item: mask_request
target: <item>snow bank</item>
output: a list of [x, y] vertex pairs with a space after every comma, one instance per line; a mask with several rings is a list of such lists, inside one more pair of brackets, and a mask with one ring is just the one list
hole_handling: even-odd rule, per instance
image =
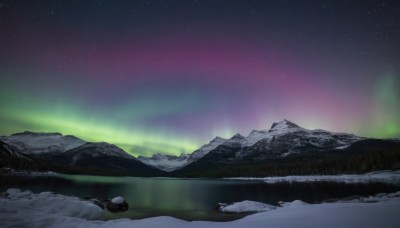
[[395, 171], [384, 171], [361, 174], [336, 175], [321, 175], [299, 176], [294, 176], [272, 177], [257, 178], [249, 177], [242, 177], [226, 178], [224, 179], [243, 180], [258, 180], [263, 181], [267, 183], [290, 182], [318, 182], [325, 181], [334, 182], [353, 183], [357, 183], [380, 182], [396, 184], [400, 184], [400, 170]]
[[300, 200], [295, 200], [291, 202], [279, 202], [280, 206], [283, 207], [293, 207], [306, 205], [308, 204]]
[[276, 209], [251, 215], [239, 220], [228, 222], [215, 222], [199, 221], [189, 222], [169, 217], [157, 217], [139, 220], [123, 219], [105, 221], [87, 220], [98, 218], [101, 214], [100, 208], [77, 198], [53, 194], [48, 192], [33, 195], [30, 191], [22, 192], [12, 188], [0, 198], [0, 227], [47, 227], [68, 228], [72, 227], [81, 228], [106, 228], [110, 227], [117, 228], [155, 228], [159, 227], [170, 228], [241, 228], [245, 227], [260, 228], [270, 227], [289, 228], [305, 228], [314, 227], [335, 228], [339, 227], [343, 228], [352, 227], [375, 228], [381, 227], [390, 228], [398, 228], [400, 223], [400, 192], [389, 194], [378, 194], [372, 197], [365, 197], [366, 202], [370, 199], [373, 203], [352, 202], [343, 202], [316, 204], [305, 204], [300, 201], [294, 201]]
[[85, 201], [83, 201], [76, 197], [70, 197], [56, 194], [49, 192], [44, 192], [37, 194], [27, 191], [22, 192], [18, 189], [8, 189], [6, 193], [2, 193], [0, 200], [0, 227], [43, 227], [55, 225], [66, 220], [70, 217], [77, 218], [82, 218], [92, 220], [101, 218], [103, 213], [102, 209], [92, 203]]
[[259, 202], [251, 201], [245, 200], [247, 201], [237, 202], [236, 202], [230, 205], [224, 206], [223, 205], [221, 209], [220, 207], [220, 211], [226, 213], [236, 213], [253, 212], [257, 212], [268, 211], [276, 208], [276, 207], [272, 205], [266, 204]]

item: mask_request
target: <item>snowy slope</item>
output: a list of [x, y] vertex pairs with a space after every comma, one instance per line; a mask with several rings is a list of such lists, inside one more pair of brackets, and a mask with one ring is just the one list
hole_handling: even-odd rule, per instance
[[[336, 133], [318, 129], [316, 130], [311, 130], [305, 129], [287, 120], [283, 120], [283, 121], [273, 124], [269, 130], [259, 131], [253, 131], [246, 137], [246, 141], [243, 145], [244, 147], [248, 147], [252, 146], [259, 141], [267, 139], [269, 141], [280, 136], [289, 134], [293, 134], [300, 135], [309, 139], [311, 143], [317, 146], [322, 144], [327, 141], [336, 141], [338, 145], [346, 145], [362, 139], [364, 138], [359, 137], [352, 134], [340, 133]], [[297, 139], [293, 138], [294, 142]]]
[[220, 145], [223, 145], [233, 147], [238, 146], [242, 147], [245, 142], [246, 144], [247, 139], [243, 136], [239, 134], [237, 134], [231, 137], [231, 138], [227, 140], [222, 144]]
[[229, 139], [225, 139], [220, 137], [216, 137], [208, 143], [202, 146], [190, 154], [182, 154], [179, 156], [174, 156], [162, 154], [156, 154], [151, 157], [146, 157], [140, 156], [137, 158], [143, 162], [143, 163], [168, 172], [176, 170], [181, 168], [187, 165], [200, 159], [212, 150], [221, 145], [225, 143], [231, 143], [237, 139], [230, 141]]
[[163, 154], [155, 154], [151, 157], [138, 156], [138, 158], [137, 159], [144, 163], [144, 164], [152, 166], [164, 171], [170, 172], [171, 171], [178, 169], [187, 164], [189, 156], [190, 155], [184, 154], [179, 155], [181, 156], [175, 156]]
[[1, 140], [12, 146], [16, 148], [18, 152], [26, 154], [38, 155], [51, 152], [58, 152], [60, 153], [80, 146], [86, 143], [86, 142], [80, 139], [70, 135], [64, 136], [58, 133], [44, 133], [26, 132], [21, 133], [17, 133], [7, 137], [0, 137], [0, 141]]
[[292, 176], [285, 176], [263, 177], [259, 178], [255, 177], [239, 177], [227, 178], [225, 179], [242, 180], [246, 180], [250, 181], [259, 180], [270, 184], [282, 182], [327, 182], [350, 183], [352, 184], [357, 183], [369, 183], [378, 182], [392, 184], [400, 184], [400, 170], [394, 171], [386, 170], [384, 171], [374, 172], [363, 174], [353, 174], [331, 175], [314, 175]]
[[74, 154], [76, 160], [78, 156], [83, 156], [88, 155], [94, 158], [106, 156], [107, 157], [121, 157], [129, 159], [135, 159], [135, 158], [124, 151], [120, 148], [112, 144], [111, 144], [104, 142], [100, 142], [96, 143], [86, 143], [78, 147], [72, 149], [65, 152], [67, 154]]
[[214, 139], [209, 142], [209, 143], [202, 146], [191, 154], [188, 160], [188, 163], [190, 163], [197, 160], [201, 158], [209, 152], [214, 149], [218, 146], [222, 144], [228, 140], [220, 137], [215, 137]]

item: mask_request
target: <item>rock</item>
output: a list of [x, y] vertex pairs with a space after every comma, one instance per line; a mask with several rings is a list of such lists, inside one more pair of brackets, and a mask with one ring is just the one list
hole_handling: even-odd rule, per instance
[[128, 210], [129, 206], [127, 202], [125, 201], [123, 197], [116, 197], [111, 200], [107, 200], [105, 201], [107, 210], [113, 213], [124, 212]]

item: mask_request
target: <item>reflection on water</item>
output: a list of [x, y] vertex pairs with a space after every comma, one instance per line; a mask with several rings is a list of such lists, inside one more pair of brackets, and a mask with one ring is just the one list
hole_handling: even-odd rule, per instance
[[0, 191], [2, 192], [11, 187], [17, 187], [23, 190], [30, 190], [34, 192], [51, 191], [56, 193], [81, 197], [93, 197], [101, 200], [108, 199], [118, 196], [123, 196], [131, 207], [127, 212], [115, 214], [105, 212], [105, 219], [123, 218], [141, 218], [154, 216], [167, 215], [189, 220], [206, 220], [225, 221], [239, 218], [245, 215], [229, 215], [217, 213], [213, 208], [220, 202], [235, 202], [245, 200], [251, 200], [274, 204], [279, 201], [291, 201], [298, 199], [311, 203], [317, 202], [331, 198], [347, 197], [353, 195], [369, 195], [381, 192], [392, 192], [400, 190], [400, 186], [396, 186], [382, 183], [350, 184], [331, 182], [291, 183], [286, 182], [267, 184], [260, 181], [252, 181], [209, 179], [150, 178], [128, 177], [111, 177], [76, 175], [59, 175], [61, 176], [43, 177], [0, 177], [1, 182]]

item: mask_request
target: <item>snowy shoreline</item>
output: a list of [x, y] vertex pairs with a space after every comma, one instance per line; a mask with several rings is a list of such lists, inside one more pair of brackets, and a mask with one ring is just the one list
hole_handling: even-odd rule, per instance
[[82, 200], [76, 197], [67, 196], [46, 192], [35, 194], [29, 191], [22, 192], [17, 189], [10, 189], [5, 193], [0, 194], [0, 227], [7, 227], [90, 227], [113, 227], [120, 228], [139, 227], [143, 228], [150, 227], [198, 228], [209, 227], [221, 228], [226, 227], [238, 228], [251, 226], [255, 228], [262, 227], [279, 227], [283, 228], [292, 227], [355, 227], [371, 228], [376, 227], [398, 227], [400, 220], [398, 213], [400, 209], [400, 192], [387, 194], [383, 193], [368, 197], [364, 197], [348, 201], [341, 201], [333, 203], [307, 204], [297, 200], [283, 204], [279, 207], [265, 209], [265, 212], [256, 213], [235, 221], [225, 222], [219, 222], [197, 221], [189, 222], [166, 216], [156, 217], [138, 220], [126, 219], [119, 219], [104, 221], [100, 220], [103, 213], [101, 208], [87, 201]]
[[400, 170], [393, 171], [389, 170], [380, 171], [367, 173], [363, 174], [350, 174], [328, 175], [323, 175], [293, 176], [271, 177], [240, 177], [224, 178], [222, 179], [232, 180], [255, 181], [262, 181], [270, 184], [282, 182], [320, 182], [327, 181], [331, 182], [354, 183], [359, 183], [380, 182], [394, 184], [400, 184]]
[[[283, 176], [261, 177], [234, 177], [212, 178], [193, 178], [171, 177], [147, 177], [150, 178], [161, 178], [184, 179], [216, 179], [229, 180], [252, 181], [261, 181], [272, 184], [282, 182], [319, 182], [328, 181], [332, 182], [353, 183], [359, 183], [380, 182], [392, 184], [400, 184], [400, 170], [383, 170], [361, 174], [348, 174], [326, 175], [301, 175]], [[67, 176], [73, 176], [77, 175], [82, 176], [92, 176], [87, 174], [66, 174], [53, 172], [49, 171], [45, 172], [29, 171], [17, 171], [13, 170], [6, 173], [1, 173], [0, 171], [0, 176], [60, 176], [58, 177]], [[136, 177], [134, 176], [108, 176], [111, 177]]]

